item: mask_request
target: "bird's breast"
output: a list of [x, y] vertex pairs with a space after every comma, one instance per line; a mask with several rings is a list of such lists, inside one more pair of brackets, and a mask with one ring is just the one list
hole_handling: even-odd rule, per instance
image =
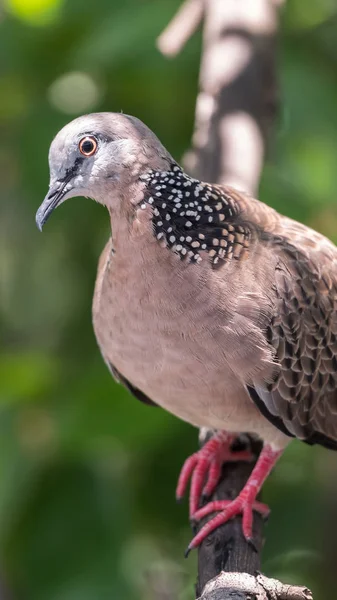
[[[152, 262], [143, 255], [137, 265], [137, 259], [119, 261], [118, 257], [112, 256], [110, 247], [102, 256], [95, 289], [93, 312], [94, 329], [103, 356], [129, 381], [157, 403], [181, 418], [199, 426], [222, 427], [238, 431], [247, 429], [247, 410], [251, 415], [251, 420], [261, 419], [260, 415], [250, 400], [232, 365], [242, 359], [240, 347], [232, 343], [230, 326], [235, 308], [235, 302], [224, 301], [225, 291], [219, 290], [212, 277], [212, 271], [206, 265], [185, 265], [169, 251]], [[246, 345], [250, 343], [247, 336]]]

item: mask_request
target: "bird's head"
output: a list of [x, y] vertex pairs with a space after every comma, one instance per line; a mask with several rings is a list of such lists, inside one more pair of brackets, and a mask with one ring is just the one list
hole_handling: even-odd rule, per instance
[[97, 113], [80, 117], [67, 124], [56, 136], [51, 145], [49, 154], [50, 184], [48, 193], [36, 214], [36, 221], [40, 231], [54, 209], [67, 199], [77, 196], [87, 196], [109, 207], [109, 209], [118, 208], [119, 203], [128, 201], [128, 189], [138, 181], [140, 176], [150, 169], [165, 169], [173, 160], [152, 131], [135, 117], [117, 113]]

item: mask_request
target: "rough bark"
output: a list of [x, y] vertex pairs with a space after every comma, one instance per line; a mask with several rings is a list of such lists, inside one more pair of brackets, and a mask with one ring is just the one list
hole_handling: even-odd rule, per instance
[[268, 578], [260, 574], [254, 576], [244, 573], [222, 573], [207, 584], [202, 595], [198, 600], [297, 600], [312, 600], [312, 594], [308, 588], [283, 584], [277, 580]]
[[[177, 54], [198, 26], [203, 20], [203, 45], [200, 74], [200, 89], [196, 104], [195, 125], [191, 150], [186, 154], [184, 162], [187, 172], [205, 181], [230, 184], [253, 195], [257, 193], [264, 158], [277, 112], [278, 92], [276, 69], [276, 57], [278, 9], [283, 0], [186, 0], [175, 17], [158, 39], [158, 47], [166, 55], [171, 57]], [[263, 545], [262, 518], [255, 513], [253, 530], [255, 547], [247, 543], [242, 534], [241, 518], [234, 519], [211, 534], [199, 547], [197, 595], [201, 600], [308, 600], [312, 598], [310, 591], [305, 588], [295, 588], [259, 575], [261, 550]], [[241, 491], [255, 463], [232, 463], [224, 466], [221, 481], [212, 499], [233, 498]], [[257, 456], [261, 446], [251, 441]], [[196, 526], [198, 531], [206, 519]]]
[[[198, 551], [198, 577], [196, 589], [196, 597], [200, 597], [207, 582], [223, 571], [230, 573], [242, 572], [254, 575], [261, 569], [260, 557], [263, 545], [263, 522], [260, 515], [255, 514], [253, 528], [254, 546], [247, 543], [242, 533], [241, 517], [233, 519], [213, 532], [201, 545]], [[255, 463], [228, 463], [224, 465], [221, 480], [211, 500], [234, 499], [242, 489], [250, 474]], [[262, 445], [258, 442], [251, 442], [253, 452], [257, 457]], [[207, 519], [203, 519], [198, 526], [197, 531], [205, 523]], [[236, 600], [235, 596], [228, 596], [232, 600]]]

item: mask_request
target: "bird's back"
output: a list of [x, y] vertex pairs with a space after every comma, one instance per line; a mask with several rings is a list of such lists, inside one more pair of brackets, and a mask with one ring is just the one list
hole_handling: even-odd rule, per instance
[[281, 367], [276, 373], [272, 382], [254, 387], [251, 392], [259, 407], [270, 420], [290, 434], [312, 443], [319, 443], [337, 449], [337, 248], [329, 239], [302, 224], [280, 215], [264, 204], [233, 192], [248, 220], [256, 225], [260, 242], [269, 249], [270, 255], [277, 258], [272, 285], [275, 293], [275, 303], [272, 318], [266, 324], [266, 337], [275, 350], [277, 360]]

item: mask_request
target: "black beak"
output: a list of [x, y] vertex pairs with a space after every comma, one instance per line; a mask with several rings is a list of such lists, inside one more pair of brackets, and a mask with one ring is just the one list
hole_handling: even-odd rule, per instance
[[70, 189], [66, 189], [69, 178], [63, 181], [58, 181], [50, 188], [48, 193], [44, 200], [40, 206], [36, 214], [36, 223], [39, 230], [42, 231], [43, 226], [46, 222], [53, 211], [59, 204], [62, 200], [66, 193]]

